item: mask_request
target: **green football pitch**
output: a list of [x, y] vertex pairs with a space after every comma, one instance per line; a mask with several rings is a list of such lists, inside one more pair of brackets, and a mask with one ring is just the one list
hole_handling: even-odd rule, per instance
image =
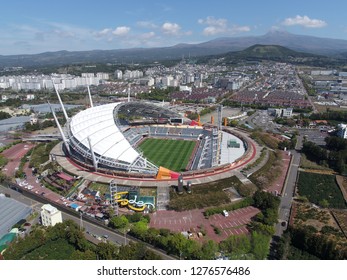
[[138, 146], [139, 150], [143, 152], [145, 158], [158, 166], [162, 166], [177, 172], [184, 171], [188, 163], [194, 149], [196, 142], [187, 140], [181, 140], [165, 139], [147, 138]]

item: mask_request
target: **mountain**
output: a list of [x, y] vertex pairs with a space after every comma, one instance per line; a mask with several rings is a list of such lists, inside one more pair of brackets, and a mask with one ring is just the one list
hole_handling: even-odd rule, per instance
[[300, 35], [293, 34], [285, 31], [271, 31], [261, 36], [239, 37], [232, 37], [220, 38], [199, 44], [200, 47], [211, 47], [215, 46], [222, 47], [227, 47], [231, 50], [240, 50], [257, 44], [268, 45], [279, 45], [298, 51], [318, 54], [323, 55], [335, 55], [347, 50], [347, 40], [315, 37], [314, 36]]
[[310, 54], [311, 53], [298, 52], [282, 46], [276, 45], [263, 45], [257, 44], [245, 49], [241, 51], [227, 53], [221, 56], [229, 58], [246, 59], [250, 60], [255, 59], [270, 59], [275, 60], [277, 59], [284, 60], [292, 58], [300, 58], [317, 57], [321, 57], [320, 55]]
[[347, 40], [324, 38], [302, 35], [298, 35], [283, 31], [271, 31], [266, 34], [261, 36], [235, 37], [224, 37], [197, 44], [179, 44], [171, 47], [149, 48], [118, 49], [112, 50], [70, 51], [49, 52], [32, 55], [22, 55], [0, 56], [0, 66], [4, 67], [15, 66], [21, 66], [25, 67], [32, 66], [64, 65], [68, 64], [89, 63], [122, 63], [150, 61], [179, 59], [183, 56], [187, 57], [189, 55], [192, 57], [223, 54], [231, 51], [239, 51], [254, 45], [276, 45], [288, 48], [299, 52], [303, 52], [347, 58]]
[[198, 63], [203, 63], [220, 61], [221, 58], [224, 63], [229, 64], [233, 64], [242, 62], [259, 61], [272, 61], [290, 63], [296, 64], [307, 65], [318, 67], [331, 67], [333, 68], [341, 65], [342, 62], [345, 66], [346, 60], [342, 59], [309, 53], [295, 51], [285, 47], [277, 45], [263, 45], [257, 44], [240, 51], [229, 52], [224, 54], [209, 56], [202, 57], [198, 59]]

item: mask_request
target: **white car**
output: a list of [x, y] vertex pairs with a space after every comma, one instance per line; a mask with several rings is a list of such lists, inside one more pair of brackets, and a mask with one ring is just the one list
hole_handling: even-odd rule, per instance
[[229, 213], [225, 210], [223, 210], [223, 215], [226, 217], [230, 216], [229, 215]]

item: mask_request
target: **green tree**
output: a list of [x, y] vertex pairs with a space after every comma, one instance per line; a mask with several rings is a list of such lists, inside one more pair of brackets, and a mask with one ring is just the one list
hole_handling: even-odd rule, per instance
[[271, 236], [274, 235], [275, 231], [273, 224], [264, 224], [263, 222], [253, 221], [252, 221], [249, 226], [252, 230], [252, 231], [256, 231], [265, 235]]
[[177, 255], [181, 258], [184, 257], [184, 253], [186, 252], [188, 246], [188, 241], [182, 234], [178, 233], [173, 233], [168, 239], [168, 249], [169, 253], [172, 253]]
[[329, 208], [329, 202], [325, 199], [324, 199], [319, 202], [320, 206], [322, 206], [324, 208]]
[[128, 224], [129, 223], [128, 219], [123, 215], [119, 216], [116, 216], [111, 218], [109, 222], [109, 226], [113, 228], [119, 229], [120, 228], [125, 228]]
[[96, 253], [90, 250], [86, 250], [85, 252], [77, 250], [76, 250], [71, 254], [70, 259], [73, 260], [97, 260]]
[[135, 243], [131, 241], [128, 245], [122, 246], [121, 247], [118, 254], [117, 259], [124, 260], [159, 260], [162, 258], [161, 257], [152, 251], [146, 248], [144, 244], [139, 242]]
[[142, 220], [134, 224], [130, 231], [133, 234], [138, 237], [142, 240], [144, 240], [145, 239], [148, 227], [147, 220]]
[[208, 260], [213, 260], [215, 257], [218, 250], [218, 245], [212, 240], [210, 240], [202, 244], [201, 251], [201, 255], [199, 259]]
[[100, 242], [96, 247], [96, 251], [97, 259], [104, 260], [111, 260], [117, 258], [117, 256], [118, 250], [116, 246], [110, 243], [106, 243]]
[[245, 235], [232, 235], [225, 240], [220, 243], [220, 250], [222, 251], [228, 256], [232, 259], [246, 259], [251, 250], [251, 243], [249, 237]]
[[251, 236], [252, 252], [254, 256], [255, 259], [260, 260], [265, 260], [269, 253], [270, 241], [271, 237], [254, 231]]
[[279, 206], [280, 201], [279, 198], [270, 193], [262, 191], [256, 191], [254, 195], [253, 196], [254, 202], [254, 206], [262, 210], [267, 210], [268, 208], [277, 209]]

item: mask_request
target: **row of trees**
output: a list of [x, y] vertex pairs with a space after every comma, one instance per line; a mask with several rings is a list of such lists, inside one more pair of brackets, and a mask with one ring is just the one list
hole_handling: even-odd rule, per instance
[[169, 87], [165, 89], [160, 89], [154, 88], [156, 89], [151, 90], [151, 92], [141, 93], [137, 95], [137, 98], [141, 99], [145, 99], [161, 101], [171, 101], [170, 94], [171, 93], [180, 89], [176, 87]]
[[310, 141], [304, 142], [302, 150], [304, 152], [308, 159], [322, 165], [328, 166], [341, 174], [345, 174], [347, 171], [347, 140], [339, 138], [335, 136], [325, 138], [326, 144], [327, 142], [326, 148], [323, 148]]
[[55, 127], [56, 125], [55, 121], [51, 120], [46, 120], [42, 122], [38, 122], [34, 124], [28, 123], [30, 122], [25, 123], [24, 127], [24, 131], [29, 132], [33, 131], [42, 130], [49, 127]]
[[285, 233], [279, 242], [278, 249], [278, 258], [283, 259], [313, 259], [334, 260], [338, 260], [347, 259], [347, 251], [346, 246], [342, 246], [333, 239], [326, 235], [322, 234], [315, 229], [314, 227], [310, 226], [300, 226], [298, 227], [291, 227], [288, 232]]
[[317, 113], [313, 113], [310, 115], [310, 119], [315, 120], [330, 120], [343, 122], [347, 122], [347, 111], [338, 111], [328, 110], [325, 112]]
[[96, 259], [109, 260], [115, 259], [122, 260], [146, 260], [161, 259], [158, 255], [149, 250], [141, 243], [131, 243], [128, 245], [119, 247], [110, 243], [101, 243], [95, 245], [87, 241], [83, 232], [79, 228], [77, 224], [70, 220], [57, 224], [53, 227], [44, 228], [40, 226], [33, 229], [31, 233], [23, 238], [19, 238], [17, 242], [13, 242], [7, 249], [4, 254], [4, 258], [10, 260], [33, 259], [61, 259], [84, 260], [98, 260]]

